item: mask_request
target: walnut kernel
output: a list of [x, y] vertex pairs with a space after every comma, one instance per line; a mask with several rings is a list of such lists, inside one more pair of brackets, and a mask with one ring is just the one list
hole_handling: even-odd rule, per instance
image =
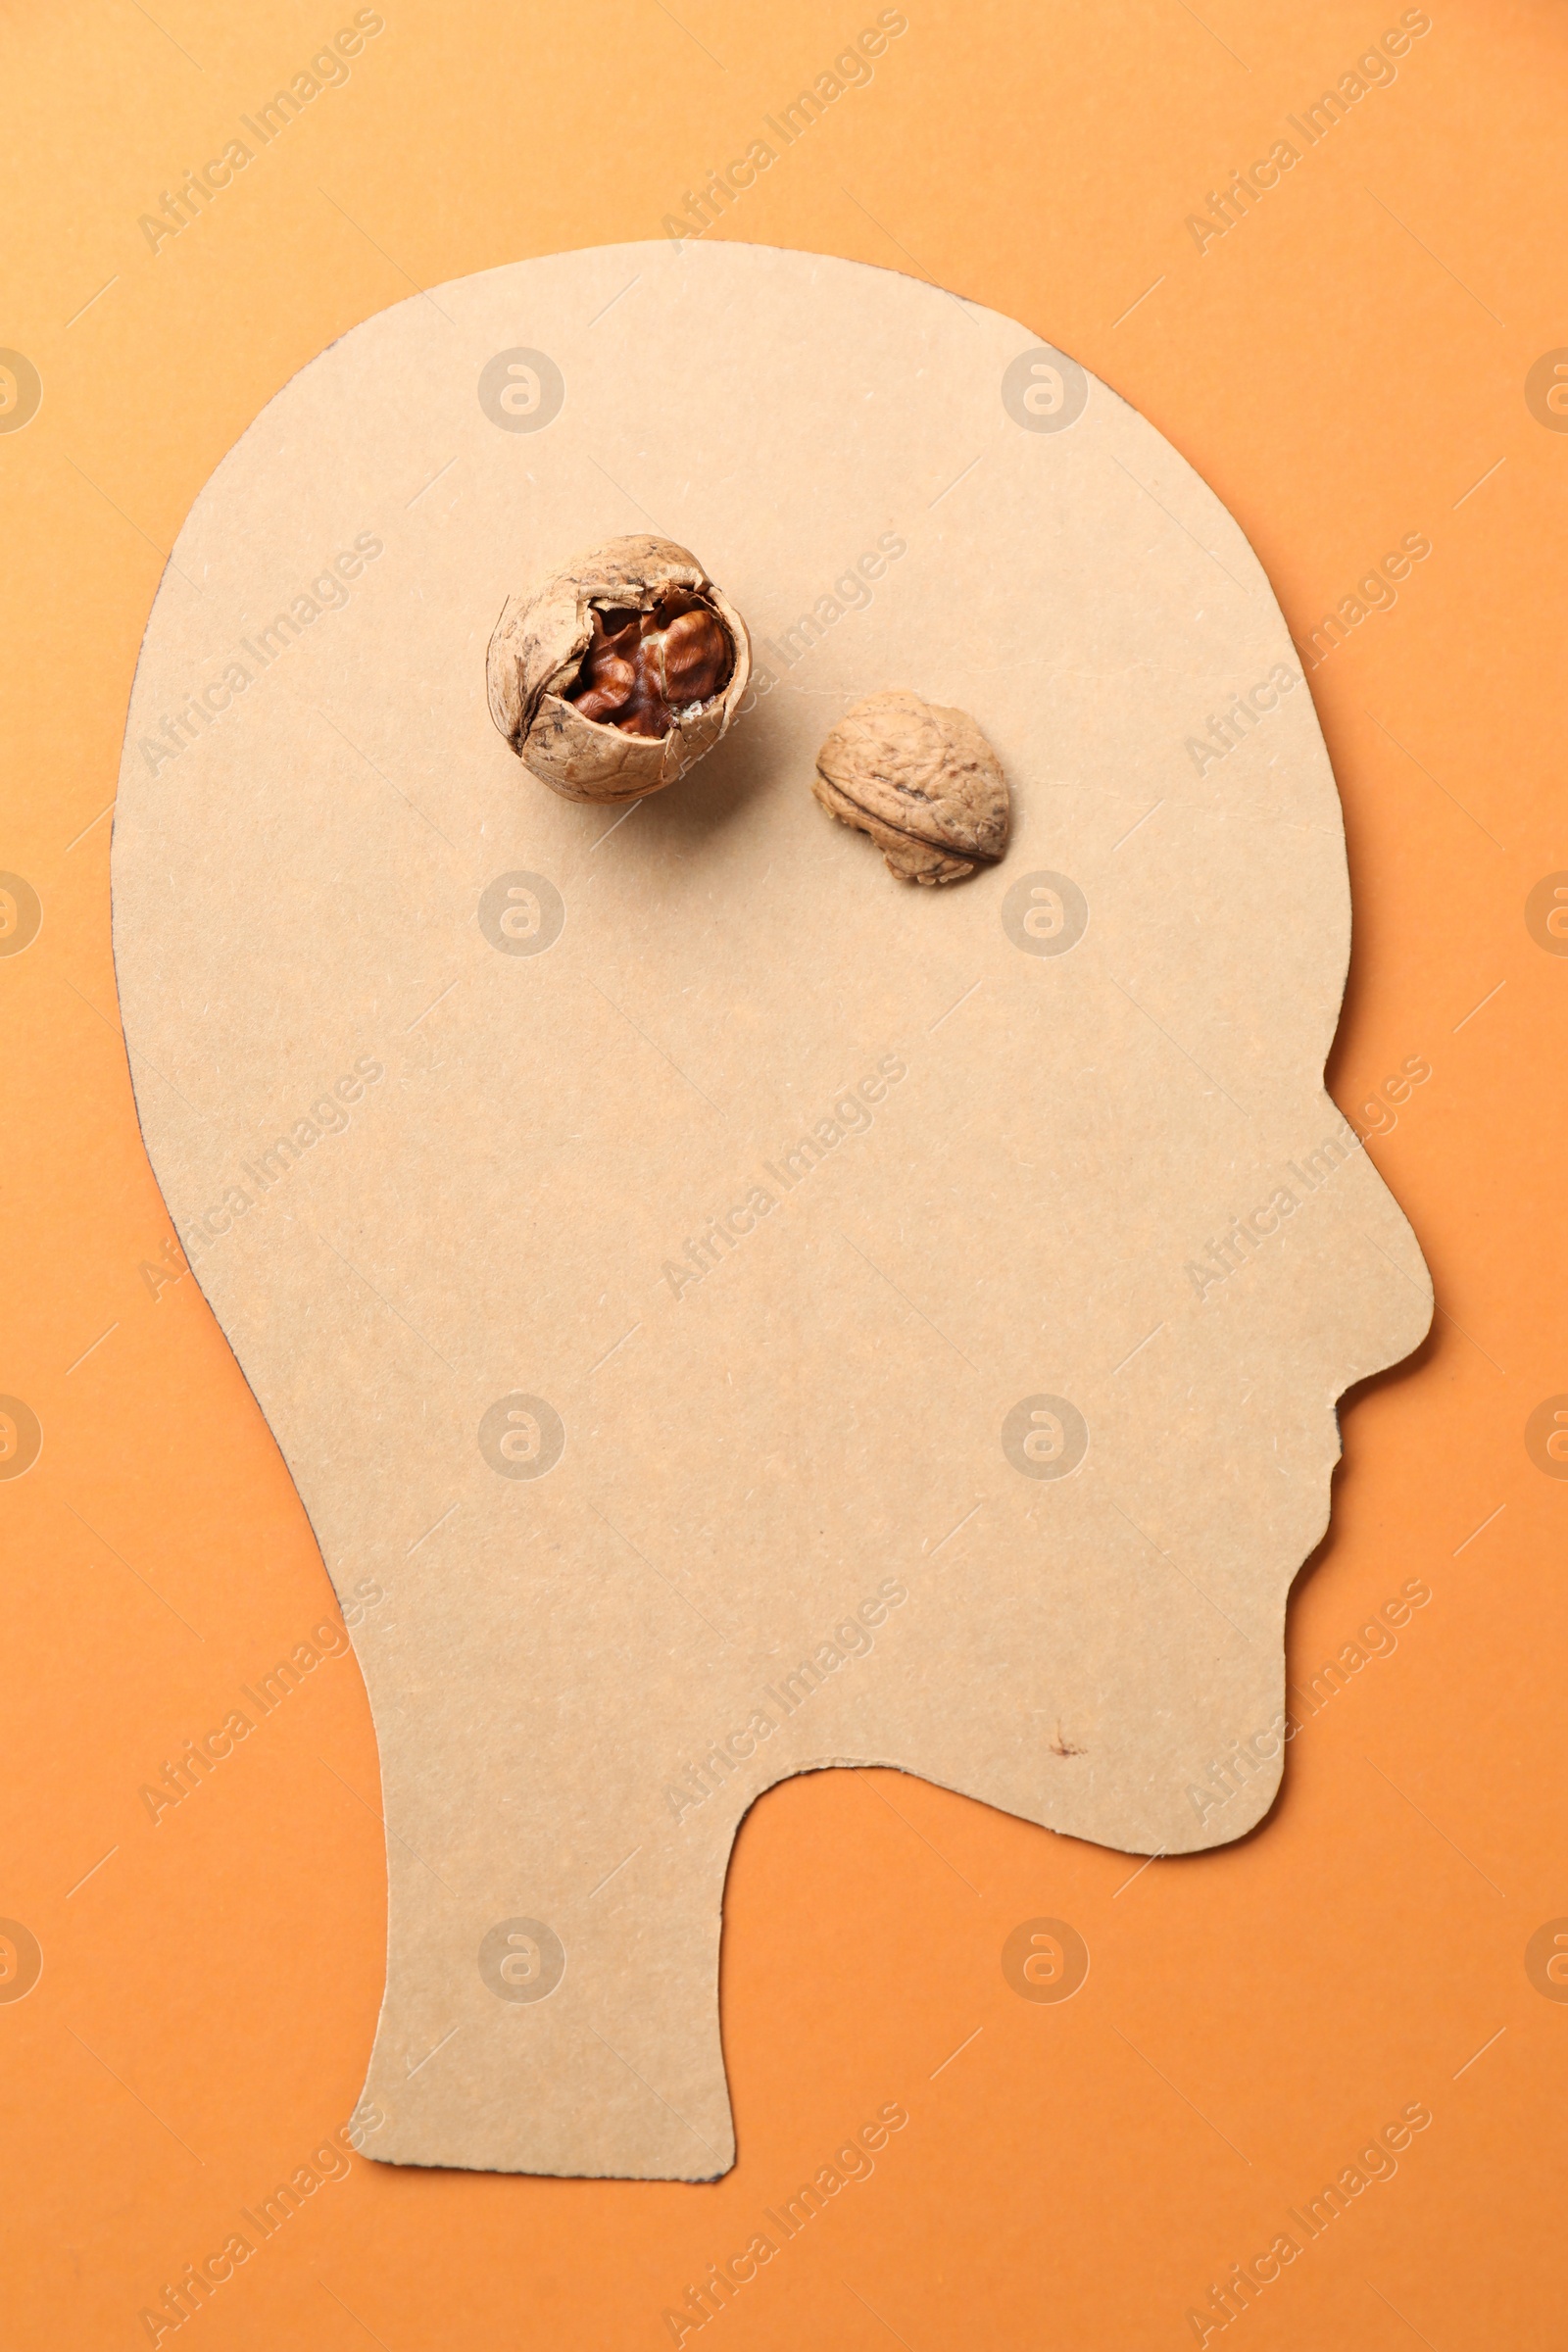
[[487, 661], [488, 701], [494, 721], [532, 774], [568, 799], [623, 804], [664, 788], [720, 739], [735, 715], [750, 677], [750, 645], [745, 623], [690, 552], [660, 536], [638, 535], [616, 540], [572, 562], [562, 573], [526, 597], [509, 601], [490, 642]]

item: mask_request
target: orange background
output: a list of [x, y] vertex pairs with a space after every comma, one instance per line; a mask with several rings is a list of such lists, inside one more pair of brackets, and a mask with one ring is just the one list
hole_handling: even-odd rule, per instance
[[[1434, 2123], [1232, 2326], [1267, 2347], [1560, 2346], [1565, 2004], [1525, 1946], [1567, 1908], [1561, 1729], [1564, 1485], [1526, 1450], [1526, 1420], [1568, 1383], [1561, 1173], [1568, 962], [1526, 928], [1528, 893], [1568, 861], [1560, 750], [1567, 440], [1524, 397], [1532, 364], [1567, 343], [1568, 35], [1554, 8], [1434, 2], [1432, 29], [1240, 225], [1200, 254], [1184, 221], [1400, 17], [1388, 4], [1004, 5], [908, 0], [909, 30], [714, 230], [914, 270], [1026, 321], [1131, 399], [1216, 488], [1256, 546], [1299, 641], [1407, 531], [1434, 552], [1310, 676], [1344, 798], [1357, 914], [1350, 992], [1329, 1081], [1351, 1116], [1410, 1055], [1434, 1070], [1371, 1148], [1428, 1253], [1441, 1311], [1430, 1343], [1348, 1406], [1332, 1534], [1297, 1587], [1288, 1638], [1298, 1689], [1410, 1578], [1432, 1590], [1398, 1639], [1304, 1719], [1275, 1814], [1240, 1846], [1144, 1869], [894, 1774], [818, 1774], [770, 1793], [744, 1825], [727, 1892], [722, 2007], [741, 2159], [716, 2185], [612, 2184], [400, 2171], [362, 2161], [312, 2198], [191, 2321], [209, 2351], [660, 2345], [663, 2313], [890, 2100], [910, 2123], [717, 2321], [732, 2352], [777, 2347], [1154, 2347], [1197, 2340], [1186, 2315], [1411, 2101]], [[277, 387], [334, 337], [412, 289], [546, 250], [647, 236], [877, 15], [844, 0], [759, 7], [388, 1], [386, 30], [198, 222], [154, 257], [136, 221], [318, 49], [352, 8], [104, 0], [3, 18], [8, 268], [0, 335], [38, 368], [42, 408], [0, 445], [6, 511], [0, 861], [39, 893], [43, 928], [1, 967], [5, 1298], [0, 1385], [40, 1418], [42, 1456], [4, 1485], [6, 1802], [0, 1907], [42, 1946], [39, 1983], [1, 2008], [6, 2343], [19, 2352], [147, 2342], [139, 2314], [350, 2115], [369, 2043], [384, 1955], [376, 1751], [355, 1664], [336, 1661], [156, 1829], [137, 1789], [328, 1609], [324, 1569], [268, 1431], [193, 1281], [148, 1286], [170, 1224], [142, 1152], [117, 1021], [108, 910], [109, 816], [129, 683], [165, 555], [205, 477]], [[1019, 1999], [1000, 1965], [1011, 1931], [1042, 1914], [1071, 1922], [1093, 1955], [1088, 1983], [1062, 2005]]]

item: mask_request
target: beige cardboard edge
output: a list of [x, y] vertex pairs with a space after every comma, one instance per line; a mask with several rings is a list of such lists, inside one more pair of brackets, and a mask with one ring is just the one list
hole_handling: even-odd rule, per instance
[[[356, 2136], [385, 2161], [608, 2178], [712, 2179], [734, 2160], [716, 2000], [723, 1883], [739, 1820], [781, 1778], [833, 1766], [892, 1765], [1060, 1832], [1137, 1853], [1199, 1851], [1243, 1837], [1269, 1810], [1283, 1767], [1285, 1597], [1327, 1524], [1342, 1393], [1419, 1345], [1432, 1296], [1415, 1239], [1321, 1083], [1348, 972], [1350, 910], [1340, 807], [1309, 693], [1268, 583], [1232, 517], [1164, 439], [1104, 386], [1015, 322], [894, 272], [767, 247], [643, 244], [544, 257], [433, 289], [355, 327], [280, 390], [197, 498], [157, 596], [131, 696], [112, 851], [114, 949], [139, 1122], [181, 1243], [288, 1464], [348, 1619], [376, 1725], [389, 1844], [388, 1978]], [[564, 803], [527, 778], [487, 716], [483, 655], [498, 610], [577, 548], [648, 526], [693, 548], [748, 619], [758, 669], [736, 726], [693, 773], [628, 812]], [[895, 684], [972, 712], [1009, 775], [1014, 838], [1001, 866], [942, 890], [903, 886], [809, 795], [814, 748], [854, 701]], [[318, 1646], [302, 1639], [255, 1702], [316, 1671]]]

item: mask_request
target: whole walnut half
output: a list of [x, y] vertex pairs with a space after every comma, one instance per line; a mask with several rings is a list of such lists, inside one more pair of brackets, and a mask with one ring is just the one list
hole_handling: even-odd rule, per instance
[[745, 623], [691, 552], [660, 536], [640, 535], [619, 538], [582, 557], [530, 595], [509, 600], [490, 641], [487, 660], [488, 700], [494, 721], [531, 773], [565, 798], [596, 803], [628, 803], [664, 788], [720, 739], [738, 709], [750, 677], [750, 645]]
[[819, 804], [838, 821], [866, 833], [883, 850], [888, 870], [898, 879], [928, 885], [951, 883], [1004, 858], [1011, 822], [1008, 788], [1000, 760], [974, 720], [960, 710], [930, 705], [912, 691], [891, 689], [860, 701], [829, 734], [818, 751], [812, 790]]

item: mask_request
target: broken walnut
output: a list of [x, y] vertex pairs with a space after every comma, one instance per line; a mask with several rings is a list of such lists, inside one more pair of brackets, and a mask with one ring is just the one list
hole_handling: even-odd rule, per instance
[[665, 787], [716, 743], [734, 717], [750, 677], [750, 646], [744, 621], [689, 551], [660, 536], [623, 537], [574, 561], [564, 572], [524, 598], [508, 600], [486, 657], [489, 705], [495, 723], [532, 773], [564, 797], [595, 803], [628, 803]]
[[858, 703], [830, 733], [818, 752], [812, 789], [819, 804], [838, 821], [866, 833], [884, 851], [886, 865], [896, 878], [927, 885], [950, 883], [1003, 858], [1007, 844], [1010, 816], [1008, 788], [999, 759], [973, 719], [959, 710], [930, 705], [911, 691], [894, 690], [875, 694]]

